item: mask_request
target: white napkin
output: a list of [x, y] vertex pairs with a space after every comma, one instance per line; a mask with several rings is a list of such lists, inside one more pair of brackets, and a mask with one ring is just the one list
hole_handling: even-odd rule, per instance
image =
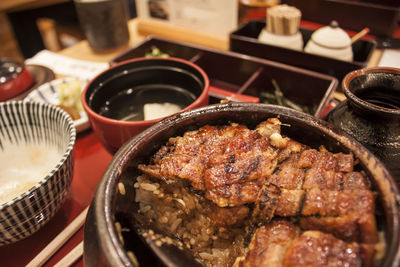
[[400, 68], [400, 51], [396, 49], [385, 49], [380, 60], [378, 64], [378, 66], [387, 67], [393, 67]]
[[69, 76], [76, 77], [83, 80], [90, 80], [95, 77], [95, 76], [109, 67], [109, 63], [102, 63], [76, 59], [57, 54], [48, 50], [42, 50], [33, 57], [25, 61], [26, 64], [33, 64], [42, 65], [52, 69], [55, 73]]

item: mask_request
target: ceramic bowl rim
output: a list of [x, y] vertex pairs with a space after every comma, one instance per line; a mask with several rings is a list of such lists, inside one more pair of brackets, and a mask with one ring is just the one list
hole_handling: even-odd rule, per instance
[[55, 175], [65, 163], [72, 152], [73, 152], [76, 139], [76, 130], [72, 119], [65, 111], [58, 107], [54, 105], [46, 103], [40, 102], [14, 101], [8, 101], [0, 103], [0, 109], [6, 105], [10, 105], [14, 106], [21, 105], [25, 106], [30, 105], [38, 105], [42, 109], [45, 107], [55, 111], [65, 118], [68, 124], [67, 129], [69, 128], [68, 135], [68, 145], [61, 158], [58, 162], [47, 175], [40, 180], [36, 185], [11, 200], [4, 203], [0, 205], [0, 213], [12, 206], [19, 201], [29, 196], [43, 185]]
[[125, 121], [121, 120], [113, 119], [103, 116], [96, 112], [91, 108], [86, 100], [87, 92], [90, 86], [99, 78], [106, 73], [122, 66], [125, 65], [137, 62], [150, 61], [164, 61], [177, 62], [186, 65], [199, 72], [204, 81], [201, 94], [196, 98], [194, 102], [182, 109], [178, 112], [186, 111], [192, 109], [198, 105], [205, 97], [208, 97], [209, 86], [210, 84], [209, 78], [205, 72], [201, 67], [194, 63], [184, 59], [172, 57], [163, 58], [159, 57], [139, 57], [120, 62], [112, 66], [99, 74], [94, 78], [88, 82], [84, 90], [83, 90], [81, 99], [83, 107], [89, 117], [91, 117], [105, 124], [113, 125], [128, 126], [133, 126], [150, 125], [166, 117], [149, 120], [133, 121]]

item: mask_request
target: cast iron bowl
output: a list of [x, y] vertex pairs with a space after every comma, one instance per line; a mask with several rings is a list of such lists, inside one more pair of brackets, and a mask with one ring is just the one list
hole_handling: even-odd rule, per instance
[[[400, 69], [389, 67], [372, 67], [356, 70], [351, 72], [346, 75], [342, 82], [342, 87], [347, 99], [343, 101], [328, 113], [324, 119], [353, 137], [367, 148], [382, 161], [391, 172], [400, 187], [400, 82]], [[359, 94], [364, 90], [369, 89], [367, 94]]]
[[[82, 94], [82, 99], [83, 107], [87, 114], [90, 122], [95, 133], [103, 145], [109, 152], [114, 153], [130, 138], [139, 133], [160, 119], [134, 121], [128, 121], [104, 115], [105, 110], [109, 114], [120, 114], [123, 106], [125, 106], [132, 110], [137, 106], [144, 103], [150, 103], [154, 102], [158, 103], [176, 101], [180, 101], [185, 110], [196, 108], [208, 104], [208, 98], [209, 80], [205, 72], [198, 66], [186, 60], [171, 57], [169, 58], [138, 58], [122, 62], [108, 69], [89, 82]], [[117, 99], [122, 100], [116, 104], [104, 105], [107, 103], [113, 103], [112, 99]]]
[[[148, 163], [149, 158], [172, 136], [181, 135], [186, 131], [195, 129], [207, 124], [226, 124], [230, 122], [236, 122], [244, 124], [251, 128], [267, 118], [278, 116], [282, 122], [291, 126], [282, 128], [283, 134], [317, 149], [321, 144], [334, 152], [351, 152], [359, 161], [359, 165], [371, 181], [374, 190], [378, 191], [377, 204], [377, 210], [380, 215], [377, 218], [379, 227], [384, 230], [387, 246], [386, 253], [380, 266], [398, 266], [400, 262], [399, 241], [399, 195], [392, 176], [380, 161], [354, 139], [336, 129], [331, 125], [312, 116], [283, 107], [264, 104], [236, 103], [227, 103], [208, 106], [177, 114], [162, 120], [127, 142], [115, 155], [100, 181], [90, 208], [85, 226], [84, 243], [84, 260], [86, 266], [106, 265], [111, 266], [135, 266], [128, 256], [127, 251], [133, 251], [141, 265], [151, 266], [159, 262], [167, 266], [191, 266], [196, 264], [187, 252], [168, 245], [157, 246], [151, 241], [147, 242], [136, 235], [135, 231], [146, 226], [134, 220], [132, 215], [137, 209], [134, 199], [134, 188], [135, 178], [139, 173], [136, 166], [141, 163]], [[122, 224], [123, 233], [125, 244], [121, 243], [114, 224], [117, 220]], [[126, 195], [120, 195], [117, 188], [119, 181], [125, 185]]]

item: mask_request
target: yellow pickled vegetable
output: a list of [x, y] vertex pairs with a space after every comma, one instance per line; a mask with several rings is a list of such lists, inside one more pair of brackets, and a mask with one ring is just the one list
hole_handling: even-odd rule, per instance
[[72, 80], [65, 83], [60, 84], [57, 86], [57, 90], [59, 95], [59, 103], [60, 105], [65, 107], [74, 109], [75, 111], [80, 112], [83, 110], [81, 102], [81, 96], [82, 86], [80, 81], [78, 80]]

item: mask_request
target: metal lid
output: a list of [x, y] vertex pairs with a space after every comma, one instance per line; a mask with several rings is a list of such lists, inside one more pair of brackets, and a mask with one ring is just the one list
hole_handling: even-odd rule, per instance
[[13, 60], [1, 59], [0, 62], [0, 84], [2, 84], [6, 83], [11, 80], [15, 79], [23, 70], [23, 65]]

